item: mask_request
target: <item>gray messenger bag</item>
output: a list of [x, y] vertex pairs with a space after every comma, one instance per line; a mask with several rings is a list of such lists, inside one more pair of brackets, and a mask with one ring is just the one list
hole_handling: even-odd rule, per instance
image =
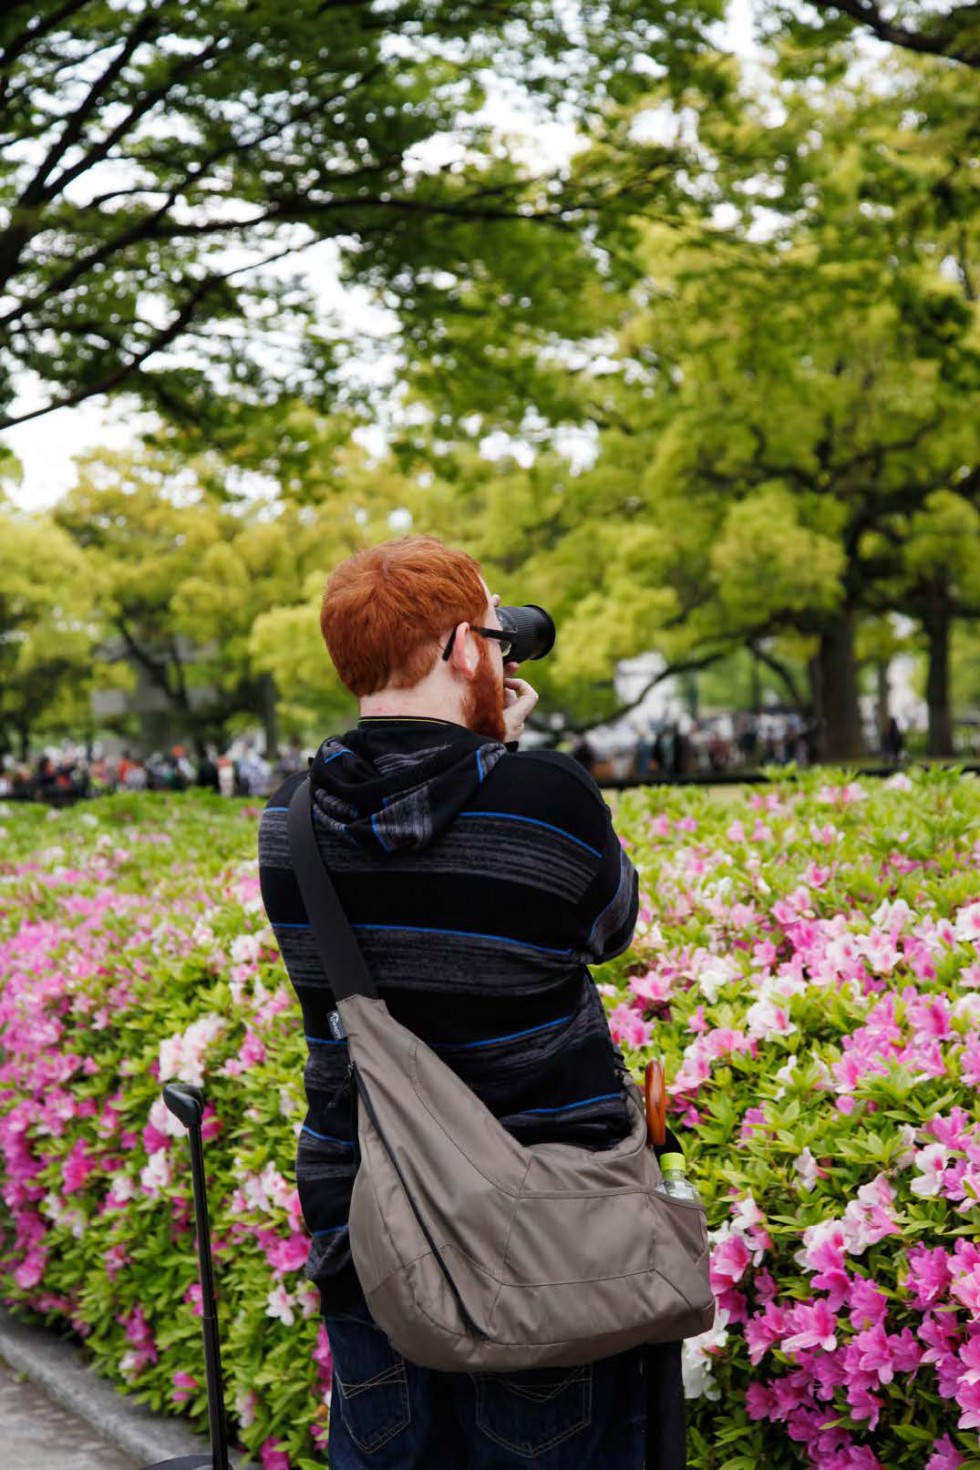
[[703, 1205], [666, 1196], [655, 1152], [647, 1146], [645, 1113], [638, 1088], [629, 1084], [634, 1126], [626, 1139], [603, 1151], [552, 1142], [525, 1147], [505, 1130], [465, 1083], [414, 1034], [393, 1019], [377, 991], [316, 844], [309, 782], [305, 779], [292, 797], [288, 820], [289, 842], [300, 889], [348, 1041], [353, 1085], [356, 1089], [360, 1161], [353, 1188], [349, 1234], [354, 1264], [373, 1319], [408, 1361], [438, 1370], [504, 1372], [536, 1367], [583, 1365], [643, 1344], [675, 1341], [707, 1331], [714, 1316]]

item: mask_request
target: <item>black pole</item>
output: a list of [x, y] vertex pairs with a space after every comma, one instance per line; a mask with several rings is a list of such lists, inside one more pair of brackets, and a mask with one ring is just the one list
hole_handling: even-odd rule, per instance
[[169, 1084], [164, 1090], [164, 1099], [169, 1109], [188, 1128], [194, 1194], [196, 1231], [202, 1299], [202, 1327], [204, 1344], [209, 1423], [213, 1470], [229, 1470], [228, 1445], [223, 1403], [223, 1385], [210, 1238], [202, 1133], [204, 1099], [200, 1089], [183, 1083]]

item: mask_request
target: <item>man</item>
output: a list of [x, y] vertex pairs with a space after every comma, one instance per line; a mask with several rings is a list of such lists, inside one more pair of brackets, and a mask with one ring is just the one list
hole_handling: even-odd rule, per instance
[[[555, 752], [517, 752], [517, 742], [538, 696], [507, 661], [510, 644], [476, 561], [430, 538], [411, 537], [360, 552], [337, 568], [325, 588], [320, 625], [331, 659], [361, 708], [357, 729], [323, 742], [310, 770], [317, 841], [371, 972], [392, 1014], [438, 1052], [514, 1135], [526, 1143], [550, 1140], [603, 1148], [629, 1132], [622, 1063], [588, 969], [628, 947], [637, 913], [637, 880], [596, 786], [576, 762]], [[329, 1449], [330, 1470], [501, 1470], [518, 1466], [540, 1470], [639, 1470], [644, 1463], [645, 1389], [642, 1352], [581, 1368], [502, 1375], [439, 1374], [404, 1362], [370, 1318], [353, 1267], [348, 1229], [355, 1132], [345, 1044], [330, 1034], [331, 997], [291, 865], [287, 836], [288, 805], [302, 772], [280, 785], [263, 814], [259, 842], [262, 897], [302, 1007], [309, 1056], [305, 1072], [308, 1112], [299, 1143], [296, 1180], [311, 1241], [308, 1275], [318, 1286], [335, 1364]]]

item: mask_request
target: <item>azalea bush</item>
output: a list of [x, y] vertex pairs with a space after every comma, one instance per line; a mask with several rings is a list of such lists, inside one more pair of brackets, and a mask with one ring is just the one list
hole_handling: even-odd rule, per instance
[[[664, 1057], [671, 1083], [672, 1119], [708, 1208], [718, 1318], [713, 1332], [685, 1346], [692, 1466], [718, 1470], [820, 1466], [824, 1470], [980, 1470], [980, 1107], [980, 784], [968, 777], [936, 771], [874, 783], [811, 772], [756, 791], [645, 790], [619, 797], [616, 823], [641, 873], [642, 911], [633, 949], [597, 974], [615, 1034], [637, 1072], [652, 1054]], [[323, 1464], [331, 1358], [312, 1289], [301, 1274], [306, 1248], [291, 1169], [303, 1108], [301, 1022], [258, 897], [255, 807], [194, 793], [113, 797], [60, 813], [13, 805], [0, 810], [0, 1182], [8, 1212], [0, 1224], [0, 1279], [5, 1300], [79, 1333], [101, 1370], [157, 1408], [179, 1408], [203, 1425], [206, 1412], [186, 1138], [161, 1105], [161, 1084], [173, 1077], [204, 1084], [208, 1099], [205, 1130], [225, 1377], [236, 1436], [270, 1470]]]

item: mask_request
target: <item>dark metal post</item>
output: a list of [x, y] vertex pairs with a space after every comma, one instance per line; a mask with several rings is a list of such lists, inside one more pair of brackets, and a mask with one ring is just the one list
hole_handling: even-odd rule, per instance
[[164, 1098], [168, 1107], [188, 1129], [194, 1194], [196, 1231], [202, 1299], [202, 1326], [204, 1342], [210, 1436], [214, 1470], [229, 1470], [228, 1445], [223, 1403], [223, 1386], [210, 1238], [202, 1132], [204, 1100], [200, 1089], [178, 1082], [165, 1087]]

